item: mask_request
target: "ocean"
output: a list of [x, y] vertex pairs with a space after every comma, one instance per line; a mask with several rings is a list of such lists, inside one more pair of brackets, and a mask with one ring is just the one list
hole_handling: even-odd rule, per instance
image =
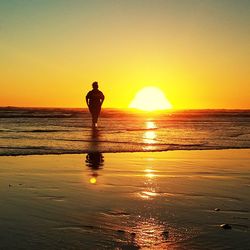
[[250, 110], [189, 110], [167, 111], [161, 114], [147, 114], [137, 113], [130, 111], [110, 109], [103, 109], [99, 121], [98, 129], [93, 130], [91, 126], [91, 118], [87, 109], [45, 108], [22, 108], [6, 107], [0, 109], [0, 155], [30, 155], [53, 154], [73, 154], [95, 152], [132, 152], [155, 151], [182, 150], [190, 150], [250, 148]]

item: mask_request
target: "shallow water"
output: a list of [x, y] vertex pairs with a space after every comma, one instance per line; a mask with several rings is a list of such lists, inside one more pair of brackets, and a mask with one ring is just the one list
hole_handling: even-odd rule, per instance
[[156, 151], [174, 150], [207, 149], [246, 148], [250, 148], [250, 110], [209, 110], [169, 111], [160, 115], [132, 113], [133, 112], [118, 110], [103, 110], [102, 114], [99, 121], [99, 128], [93, 131], [91, 127], [91, 120], [87, 110], [73, 109], [8, 108], [0, 108], [0, 155], [54, 154], [77, 153], [84, 153], [96, 150], [98, 145], [98, 150], [102, 152], [123, 152]]
[[[107, 154], [102, 154], [97, 152], [81, 155], [0, 157], [0, 197], [1, 201], [0, 214], [0, 249], [134, 249], [250, 249], [249, 215], [250, 198], [250, 150], [205, 150], [203, 151], [184, 151]], [[225, 222], [232, 226], [232, 230], [224, 230], [219, 226]], [[217, 207], [221, 211], [214, 211]]]

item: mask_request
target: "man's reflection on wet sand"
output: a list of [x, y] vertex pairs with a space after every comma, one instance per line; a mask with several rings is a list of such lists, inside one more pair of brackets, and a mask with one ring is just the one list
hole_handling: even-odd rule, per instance
[[97, 170], [101, 168], [102, 168], [104, 161], [104, 155], [103, 157], [102, 153], [98, 152], [91, 152], [87, 154], [86, 159], [86, 166], [87, 166], [93, 170]]
[[89, 148], [89, 153], [87, 154], [85, 162], [87, 167], [90, 168], [91, 172], [91, 177], [88, 181], [92, 184], [96, 184], [98, 175], [98, 170], [103, 168], [104, 162], [104, 157], [100, 151], [99, 150], [98, 146], [100, 134], [99, 130], [97, 128], [93, 128], [92, 130], [90, 143]]

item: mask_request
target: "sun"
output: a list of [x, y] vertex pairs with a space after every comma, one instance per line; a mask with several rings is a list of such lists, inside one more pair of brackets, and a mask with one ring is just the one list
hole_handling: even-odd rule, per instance
[[137, 93], [132, 101], [128, 107], [133, 108], [145, 111], [153, 111], [171, 109], [172, 107], [171, 103], [167, 100], [164, 94], [159, 88], [155, 87], [146, 87], [137, 92]]

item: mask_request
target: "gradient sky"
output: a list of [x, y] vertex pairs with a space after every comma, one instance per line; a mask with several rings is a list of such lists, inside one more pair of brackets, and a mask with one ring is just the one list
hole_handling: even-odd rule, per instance
[[93, 81], [98, 81], [106, 97], [104, 107], [127, 108], [137, 91], [146, 86], [155, 86], [160, 88], [175, 108], [250, 108], [250, 0], [123, 0], [69, 0], [0, 0], [0, 106], [33, 106], [86, 107], [84, 98]]

